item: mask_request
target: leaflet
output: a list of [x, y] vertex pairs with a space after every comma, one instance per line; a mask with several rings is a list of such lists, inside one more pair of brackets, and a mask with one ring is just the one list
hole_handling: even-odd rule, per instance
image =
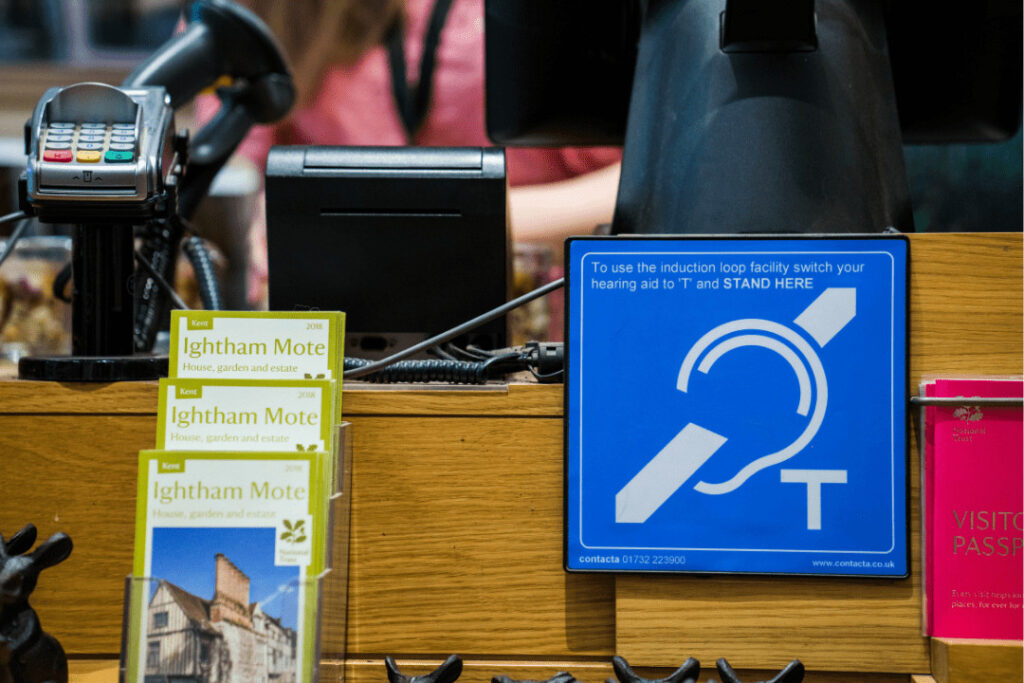
[[171, 316], [170, 377], [241, 379], [338, 379], [342, 355], [344, 328], [344, 314], [339, 312], [273, 312], [193, 311], [173, 310]]
[[161, 379], [160, 384], [156, 447], [160, 449], [219, 451], [333, 451], [333, 428], [335, 411], [336, 385], [333, 381], [321, 380], [290, 381], [278, 380], [254, 381], [210, 379]]
[[325, 568], [325, 543], [329, 515], [323, 503], [326, 477], [323, 454], [299, 452], [269, 453], [206, 453], [171, 451], [142, 451], [139, 456], [134, 573], [127, 633], [126, 680], [140, 682], [158, 677], [187, 677], [191, 680], [306, 681], [316, 668], [319, 580]]
[[337, 381], [337, 416], [340, 420], [345, 314], [340, 312], [308, 311], [279, 312], [201, 311], [174, 310], [171, 314], [171, 330], [169, 378], [202, 378], [261, 380], [325, 379]]
[[1024, 551], [1022, 535], [1022, 416], [1020, 408], [970, 404], [968, 397], [1020, 398], [1024, 384], [1020, 379], [990, 378], [940, 378], [925, 386], [926, 395], [964, 399], [963, 406], [928, 406], [925, 410], [924, 449], [925, 483], [925, 606], [927, 634], [933, 637], [1020, 640], [1023, 630], [1021, 557]]

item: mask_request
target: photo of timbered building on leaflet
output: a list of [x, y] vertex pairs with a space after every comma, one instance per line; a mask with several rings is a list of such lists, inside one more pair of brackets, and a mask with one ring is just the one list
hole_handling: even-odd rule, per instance
[[249, 603], [249, 577], [221, 553], [215, 557], [215, 588], [212, 600], [203, 599], [165, 580], [160, 580], [149, 604], [147, 616], [145, 683], [296, 683], [296, 632], [264, 612], [259, 603]]

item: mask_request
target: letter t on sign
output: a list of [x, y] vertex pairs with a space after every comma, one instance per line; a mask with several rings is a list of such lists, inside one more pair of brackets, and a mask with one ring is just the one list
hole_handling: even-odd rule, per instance
[[821, 530], [821, 484], [847, 484], [847, 470], [810, 470], [782, 469], [780, 473], [782, 483], [803, 483], [807, 485], [807, 530]]

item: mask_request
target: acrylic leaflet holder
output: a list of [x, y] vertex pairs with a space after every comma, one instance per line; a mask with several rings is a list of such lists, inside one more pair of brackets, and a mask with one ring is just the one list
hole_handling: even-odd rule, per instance
[[920, 410], [918, 427], [921, 469], [924, 612], [922, 620], [923, 635], [937, 637], [1020, 641], [1021, 635], [1021, 488], [1021, 397], [1024, 384], [1019, 376], [922, 378], [920, 396], [910, 399]]
[[[247, 682], [304, 683], [317, 681], [321, 656], [344, 659], [351, 494], [351, 424], [346, 422], [336, 426], [332, 438], [338, 447], [333, 456], [317, 453], [246, 454], [154, 451], [140, 452], [140, 501], [137, 528], [135, 572], [125, 582], [120, 680], [125, 683], [149, 683], [184, 680], [206, 683]], [[298, 499], [290, 505], [262, 500], [265, 492], [290, 487]], [[188, 498], [186, 506], [177, 505], [178, 498]]]
[[125, 607], [119, 680], [123, 683], [184, 680], [212, 683], [239, 679], [256, 683], [317, 683], [320, 657], [321, 624], [326, 616], [324, 594], [330, 570], [317, 577], [299, 579], [293, 567], [260, 566], [248, 556], [217, 554], [209, 567], [182, 564], [182, 571], [172, 577], [127, 577], [125, 584]]

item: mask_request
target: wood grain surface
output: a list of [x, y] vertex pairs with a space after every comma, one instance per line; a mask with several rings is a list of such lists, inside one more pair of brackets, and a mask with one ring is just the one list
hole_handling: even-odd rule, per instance
[[[325, 615], [324, 653], [342, 657], [326, 667], [359, 683], [380, 680], [380, 658], [391, 652], [427, 667], [453, 651], [467, 657], [467, 681], [486, 680], [488, 671], [535, 677], [567, 667], [589, 682], [604, 679], [609, 656], [618, 651], [638, 666], [674, 666], [691, 654], [710, 664], [724, 654], [738, 667], [765, 672], [798, 655], [814, 670], [808, 681], [903, 680], [929, 672], [928, 642], [920, 636], [919, 499], [916, 446], [911, 444], [912, 577], [906, 581], [665, 577], [568, 575], [562, 571], [562, 387], [518, 385], [477, 388], [386, 388], [353, 383], [345, 388], [344, 404], [354, 440], [349, 574], [332, 589], [333, 606]], [[119, 648], [123, 578], [131, 566], [137, 450], [152, 446], [155, 434], [156, 384], [65, 385], [0, 380], [0, 460], [5, 466], [0, 511], [0, 531], [9, 534], [32, 520], [44, 536], [59, 530], [71, 533], [77, 547], [69, 560], [45, 573], [32, 601], [45, 625], [73, 655], [115, 656]], [[1021, 372], [1021, 235], [912, 235], [911, 240], [910, 384], [914, 387], [921, 376], [952, 373], [1017, 374]], [[347, 582], [347, 609], [336, 604]], [[865, 670], [893, 675], [857, 678]]]
[[[562, 423], [560, 419], [390, 418], [353, 417], [354, 454], [348, 645], [349, 655], [362, 654], [458, 652], [465, 655], [612, 655], [614, 646], [611, 576], [565, 574], [562, 568]], [[327, 633], [325, 642], [330, 650], [339, 634]]]
[[910, 386], [915, 389], [922, 375], [1022, 373], [1022, 237], [1020, 233], [976, 234], [921, 235], [911, 236], [910, 331]]
[[473, 386], [416, 388], [409, 385], [393, 387], [363, 383], [350, 382], [345, 385], [343, 411], [346, 416], [372, 415], [394, 415], [413, 416], [424, 415], [519, 416], [558, 417], [562, 416], [562, 385], [545, 385], [520, 383], [487, 385], [482, 387]]
[[124, 582], [132, 568], [132, 560], [138, 450], [153, 447], [155, 416], [0, 415], [0, 451], [5, 468], [0, 506], [0, 530], [6, 537], [30, 521], [37, 526], [41, 540], [58, 531], [70, 534], [75, 546], [68, 560], [43, 572], [31, 601], [45, 630], [57, 637], [68, 654], [118, 655], [120, 644]]
[[[16, 379], [16, 368], [8, 365], [0, 376], [3, 382], [0, 386], [0, 414], [43, 415], [47, 414], [74, 415], [142, 415], [155, 416], [158, 393], [157, 382], [102, 383], [98, 382], [64, 383], [23, 380]], [[155, 441], [155, 435], [149, 441]]]
[[928, 640], [920, 636], [920, 594], [917, 580], [897, 581], [791, 578], [771, 579], [728, 577], [621, 577], [617, 577], [617, 643], [619, 652], [629, 660], [645, 664], [670, 662], [685, 652], [702, 660], [724, 655], [736, 666], [745, 668], [782, 667], [789, 659], [800, 658], [810, 669], [824, 671], [866, 671], [920, 673], [929, 671]]
[[1002, 683], [1021, 683], [1024, 672], [1024, 651], [1021, 641], [933, 638], [931, 644], [931, 668], [932, 674], [938, 683], [974, 683], [978, 681], [990, 681]]
[[68, 663], [69, 667], [69, 683], [114, 683], [118, 682], [119, 662], [115, 659], [78, 659], [70, 658]]

